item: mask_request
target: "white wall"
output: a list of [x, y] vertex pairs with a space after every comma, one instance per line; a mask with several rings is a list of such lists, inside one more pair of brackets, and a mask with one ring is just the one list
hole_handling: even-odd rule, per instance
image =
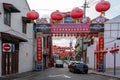
[[96, 42], [97, 38], [95, 38], [94, 41], [94, 45], [92, 45], [87, 48], [87, 53], [88, 61], [87, 65], [88, 63], [89, 68], [94, 68], [94, 64], [97, 62], [94, 62], [94, 57], [95, 59], [94, 55], [95, 57], [94, 52], [96, 49]]
[[[26, 4], [26, 0], [0, 0], [0, 11], [2, 14], [0, 16], [0, 32], [4, 32], [9, 33], [15, 35], [19, 37], [21, 37], [28, 40], [28, 42], [20, 42], [19, 49], [19, 70], [20, 74], [22, 72], [31, 71], [33, 68], [33, 52], [34, 54], [33, 49], [34, 49], [33, 46], [33, 25], [29, 23], [28, 25], [27, 23], [27, 34], [22, 33], [22, 16], [25, 16], [26, 17], [27, 12], [29, 12], [30, 11], [28, 5]], [[10, 3], [14, 5], [19, 11], [20, 9], [20, 13], [11, 13], [11, 27], [10, 27], [6, 25], [4, 25], [4, 17], [3, 13], [4, 15], [3, 9], [4, 11], [2, 3]], [[0, 74], [1, 72], [1, 54], [0, 55]], [[1, 51], [1, 48], [0, 49], [0, 53], [3, 53]], [[1, 44], [0, 46], [1, 47]]]
[[1, 69], [2, 65], [2, 51], [1, 47], [2, 49], [1, 39], [0, 37], [0, 75], [1, 77], [1, 73], [2, 69], [1, 71], [2, 67]]
[[[112, 55], [109, 51], [113, 46], [114, 48], [114, 43], [116, 43], [116, 45], [120, 46], [120, 40], [117, 40], [117, 37], [120, 37], [120, 16], [118, 16], [108, 21], [105, 25], [104, 40], [104, 49], [108, 48], [108, 53], [106, 55], [106, 67], [109, 68], [113, 68], [114, 66], [114, 58], [113, 53]], [[95, 41], [94, 45], [93, 45], [89, 47], [88, 47], [87, 51], [87, 55], [89, 58], [89, 64], [88, 64], [90, 68], [94, 68], [94, 50], [96, 50], [96, 43]], [[120, 50], [117, 55], [116, 53], [116, 67], [120, 67]]]

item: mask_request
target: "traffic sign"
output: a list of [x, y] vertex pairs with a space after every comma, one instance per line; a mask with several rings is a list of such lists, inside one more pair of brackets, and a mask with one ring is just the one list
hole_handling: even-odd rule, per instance
[[3, 43], [3, 52], [11, 52], [12, 50], [12, 44], [10, 43]]

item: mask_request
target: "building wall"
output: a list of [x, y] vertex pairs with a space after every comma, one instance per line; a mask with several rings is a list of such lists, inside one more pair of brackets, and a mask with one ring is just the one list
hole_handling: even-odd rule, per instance
[[[116, 43], [116, 45], [120, 46], [120, 40], [118, 40], [116, 39], [120, 37], [120, 24], [119, 19], [120, 21], [120, 16], [118, 16], [108, 21], [105, 25], [104, 40], [104, 49], [108, 48], [108, 52], [105, 57], [105, 64], [106, 68], [113, 68], [114, 66], [114, 55], [109, 52], [109, 51], [113, 46], [114, 48], [114, 43]], [[87, 54], [89, 58], [89, 63], [88, 64], [90, 68], [94, 68], [94, 50], [96, 50], [96, 43], [95, 41], [94, 45], [91, 46], [87, 48]], [[116, 53], [116, 67], [120, 67], [120, 58], [119, 60], [120, 54], [120, 50], [117, 55]]]
[[[120, 22], [117, 22], [120, 20], [120, 16], [118, 16], [114, 18], [109, 21], [105, 24], [105, 36], [104, 34], [105, 41], [105, 45], [104, 46], [110, 50], [113, 46], [114, 47], [115, 42], [116, 44], [116, 46], [120, 46], [120, 40], [116, 39], [120, 37]], [[109, 52], [108, 52], [106, 56], [106, 67], [111, 68], [112, 67], [113, 69], [114, 65], [114, 55]], [[119, 59], [120, 55], [120, 50], [117, 55], [116, 53], [116, 66], [119, 67], [120, 67], [120, 63]]]
[[[2, 57], [1, 51], [2, 53], [1, 49], [0, 50], [0, 77], [1, 75], [1, 70], [2, 72], [1, 68], [2, 64], [1, 65], [2, 61], [2, 59], [1, 55]], [[1, 37], [0, 39], [0, 48], [1, 48]]]
[[94, 39], [94, 45], [91, 45], [91, 46], [87, 48], [87, 53], [88, 61], [87, 65], [88, 63], [89, 68], [94, 68], [95, 61], [94, 63], [94, 61], [95, 57], [94, 59], [95, 54], [94, 56], [94, 52], [96, 49], [96, 41], [95, 40], [97, 39]]
[[[30, 23], [27, 24], [27, 34], [22, 33], [22, 16], [25, 16], [26, 17], [27, 12], [30, 11], [28, 4], [27, 5], [26, 0], [0, 0], [0, 11], [2, 14], [0, 16], [0, 32], [4, 32], [9, 33], [15, 35], [19, 37], [21, 37], [29, 41], [27, 42], [20, 42], [19, 45], [19, 68], [18, 66], [19, 70], [18, 73], [29, 71], [33, 70], [33, 56], [34, 58], [33, 52], [34, 54], [33, 49], [34, 49], [33, 46], [34, 48], [33, 43], [33, 25]], [[5, 3], [9, 3], [14, 5], [19, 11], [20, 9], [20, 13], [11, 13], [11, 27], [8, 26], [4, 24], [4, 11], [2, 3], [4, 2]], [[1, 73], [1, 54], [0, 55], [0, 75]], [[0, 44], [0, 54], [1, 52], [2, 53], [1, 49], [2, 49]], [[1, 41], [0, 39], [0, 43], [1, 45]]]
[[[105, 44], [104, 45], [105, 49], [108, 48], [108, 52], [105, 57], [105, 64], [106, 68], [113, 68], [114, 66], [114, 55], [109, 52], [109, 51], [113, 46], [114, 48], [114, 43], [116, 43], [116, 45], [120, 45], [120, 41], [119, 40], [115, 40], [115, 37], [114, 39], [110, 38], [112, 39], [106, 39], [105, 37]], [[94, 45], [91, 46], [87, 48], [87, 55], [89, 60], [87, 61], [89, 61], [88, 64], [90, 68], [94, 68], [94, 63], [96, 64], [96, 62], [94, 62], [94, 56], [94, 52], [96, 49], [96, 43], [95, 41]], [[116, 55], [116, 67], [120, 67], [120, 63], [119, 59], [120, 55], [120, 50]]]

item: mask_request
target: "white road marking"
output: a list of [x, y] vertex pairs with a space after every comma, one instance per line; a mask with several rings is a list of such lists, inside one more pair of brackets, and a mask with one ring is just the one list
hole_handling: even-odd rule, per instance
[[57, 77], [62, 75], [50, 75], [47, 77]]
[[59, 77], [60, 76], [66, 78], [70, 78], [72, 77], [62, 74], [58, 74], [60, 75], [51, 75], [47, 76], [52, 78], [53, 77]]
[[68, 78], [72, 78], [70, 76], [64, 75], [64, 77]]

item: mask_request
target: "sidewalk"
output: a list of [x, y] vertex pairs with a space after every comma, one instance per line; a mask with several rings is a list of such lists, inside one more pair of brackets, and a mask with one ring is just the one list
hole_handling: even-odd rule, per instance
[[93, 70], [89, 70], [90, 72], [91, 73], [101, 75], [113, 77], [120, 79], [120, 69], [115, 69], [115, 75], [114, 73], [114, 69], [112, 68], [108, 69], [107, 68], [105, 72], [97, 72]]
[[0, 77], [0, 80], [12, 80], [18, 78], [25, 77], [29, 77], [37, 75], [41, 74], [40, 73], [39, 71], [28, 71], [30, 72], [26, 72], [14, 74], [6, 76], [4, 76]]

